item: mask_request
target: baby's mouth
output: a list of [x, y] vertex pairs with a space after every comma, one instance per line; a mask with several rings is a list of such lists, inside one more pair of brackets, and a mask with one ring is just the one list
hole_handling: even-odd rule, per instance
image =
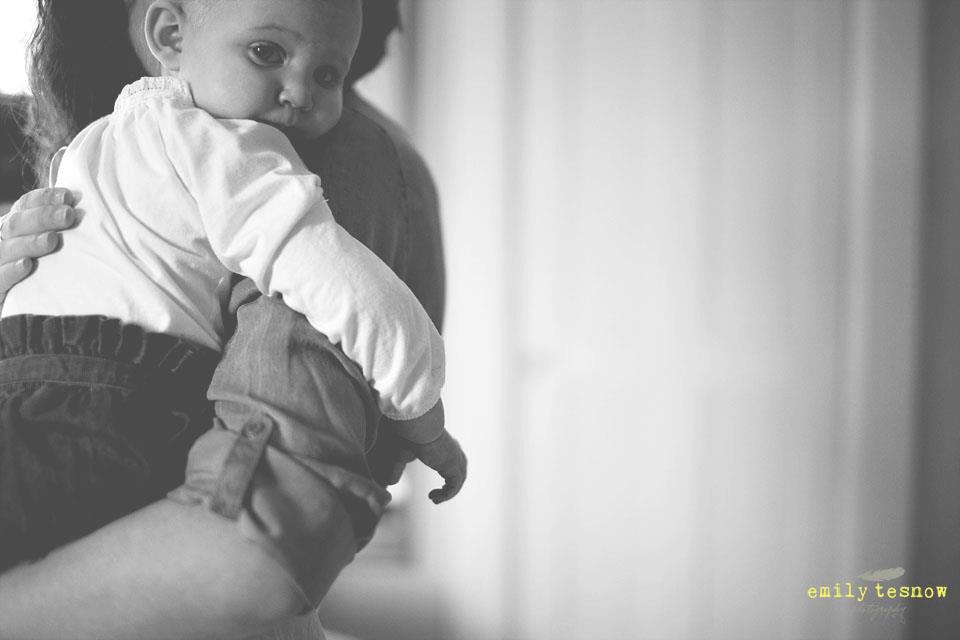
[[256, 121], [273, 127], [279, 130], [289, 137], [295, 137], [294, 117], [284, 117], [282, 118], [257, 118]]
[[282, 111], [271, 113], [271, 115], [255, 119], [259, 122], [273, 126], [284, 131], [289, 130], [294, 128], [297, 118], [296, 113], [292, 110], [286, 109]]
[[262, 124], [266, 124], [271, 126], [283, 133], [292, 142], [308, 139], [306, 133], [294, 126], [290, 126], [270, 120], [259, 120]]
[[295, 113], [289, 109], [285, 111], [280, 119], [279, 125], [283, 128], [289, 129], [294, 127], [297, 118]]

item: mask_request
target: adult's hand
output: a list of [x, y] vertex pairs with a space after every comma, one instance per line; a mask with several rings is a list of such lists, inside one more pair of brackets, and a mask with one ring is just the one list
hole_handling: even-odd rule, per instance
[[76, 214], [73, 208], [74, 199], [70, 191], [60, 188], [49, 188], [32, 191], [24, 195], [14, 204], [9, 213], [0, 220], [0, 307], [11, 288], [26, 277], [33, 270], [34, 260], [55, 251], [60, 245], [60, 232], [72, 226], [76, 220]]

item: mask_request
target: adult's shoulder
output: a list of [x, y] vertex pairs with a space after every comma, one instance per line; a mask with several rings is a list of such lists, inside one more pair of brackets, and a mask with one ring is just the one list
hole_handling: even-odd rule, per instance
[[403, 175], [395, 141], [384, 128], [354, 107], [351, 100], [345, 106], [340, 122], [331, 132], [318, 140], [296, 144], [297, 150], [309, 169], [320, 176], [325, 195], [339, 223], [378, 254], [386, 263], [396, 268], [398, 264], [398, 250], [405, 227], [404, 218], [405, 214], [401, 205], [404, 191]]
[[405, 131], [393, 120], [369, 102], [353, 92], [347, 102], [347, 107], [350, 111], [355, 125], [362, 126], [371, 126], [377, 129], [379, 133], [378, 137], [385, 138], [392, 150], [396, 155], [402, 171], [407, 182], [417, 187], [429, 187], [430, 191], [435, 191], [432, 177], [423, 158], [411, 143]]
[[316, 142], [299, 145], [298, 150], [308, 167], [319, 175], [334, 215], [340, 224], [369, 247], [401, 277], [415, 293], [437, 325], [441, 324], [444, 301], [444, 275], [437, 192], [426, 164], [399, 126], [358, 95], [350, 93], [345, 102], [343, 116], [335, 129]]

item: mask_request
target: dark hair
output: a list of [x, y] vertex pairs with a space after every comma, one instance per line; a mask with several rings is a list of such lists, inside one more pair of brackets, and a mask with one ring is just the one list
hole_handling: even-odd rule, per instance
[[398, 0], [363, 0], [362, 4], [363, 12], [363, 21], [360, 41], [346, 80], [348, 87], [379, 65], [386, 53], [386, 44], [388, 37], [392, 32], [400, 27], [400, 20], [398, 8]]
[[0, 202], [12, 202], [35, 184], [35, 180], [30, 168], [25, 162], [27, 146], [23, 129], [28, 108], [28, 96], [16, 96], [0, 95]]
[[142, 76], [144, 72], [128, 36], [128, 10], [123, 0], [37, 0], [38, 12], [37, 28], [29, 44], [29, 81], [33, 99], [26, 129], [30, 142], [30, 159], [39, 182], [45, 182], [49, 160], [56, 150], [65, 145], [82, 129], [95, 120], [111, 112], [116, 97], [124, 86]]

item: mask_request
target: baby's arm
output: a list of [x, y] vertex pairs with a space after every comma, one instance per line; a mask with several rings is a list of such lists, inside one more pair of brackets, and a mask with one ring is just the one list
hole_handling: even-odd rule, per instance
[[444, 347], [438, 332], [412, 292], [379, 258], [336, 223], [322, 195], [319, 179], [304, 166], [284, 136], [274, 128], [246, 121], [218, 121], [199, 110], [171, 109], [163, 132], [167, 153], [184, 183], [197, 202], [205, 233], [214, 253], [227, 268], [248, 277], [267, 295], [282, 295], [286, 305], [305, 315], [312, 325], [336, 343], [361, 369], [378, 394], [380, 410], [389, 418], [405, 421], [420, 417], [437, 404], [444, 377]]
[[445, 481], [443, 488], [430, 491], [429, 498], [438, 504], [454, 497], [460, 490], [465, 482], [467, 470], [467, 459], [459, 444], [444, 427], [444, 414], [442, 400], [423, 416], [414, 420], [393, 423], [398, 434], [405, 439], [409, 448], [424, 464], [438, 472]]

